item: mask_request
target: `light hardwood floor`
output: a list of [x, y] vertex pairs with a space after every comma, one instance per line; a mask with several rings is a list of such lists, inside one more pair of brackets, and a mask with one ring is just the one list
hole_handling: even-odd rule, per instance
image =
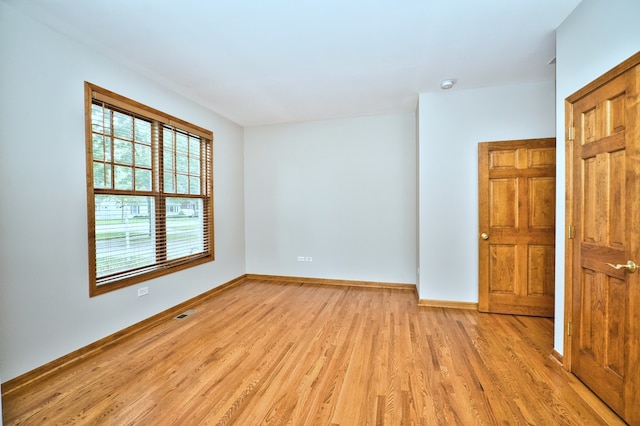
[[308, 425], [519, 425], [610, 425], [623, 424], [607, 407], [551, 357], [553, 324], [549, 319], [506, 315], [484, 314], [469, 310], [418, 307], [414, 291], [252, 281], [248, 281], [201, 303], [195, 313], [181, 320], [172, 319], [124, 340], [40, 382], [35, 382], [10, 393], [3, 401], [4, 425], [94, 424], [99, 425], [178, 425], [225, 424], [248, 425], [271, 424]]

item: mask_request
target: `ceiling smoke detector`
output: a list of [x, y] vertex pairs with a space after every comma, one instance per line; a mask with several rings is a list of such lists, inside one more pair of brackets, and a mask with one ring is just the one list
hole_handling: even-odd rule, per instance
[[446, 79], [442, 81], [440, 85], [441, 89], [446, 90], [450, 89], [455, 85], [456, 81], [455, 79]]

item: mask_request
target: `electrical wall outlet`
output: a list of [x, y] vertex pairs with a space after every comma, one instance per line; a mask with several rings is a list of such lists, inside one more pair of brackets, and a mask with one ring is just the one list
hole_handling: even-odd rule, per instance
[[298, 256], [297, 259], [297, 261], [302, 262], [306, 261], [305, 260], [305, 257], [303, 256]]
[[305, 257], [305, 261], [310, 262], [313, 260], [312, 257]]
[[145, 296], [143, 295], [148, 295], [149, 291], [148, 287], [146, 286], [144, 287], [138, 288], [137, 293], [138, 297]]

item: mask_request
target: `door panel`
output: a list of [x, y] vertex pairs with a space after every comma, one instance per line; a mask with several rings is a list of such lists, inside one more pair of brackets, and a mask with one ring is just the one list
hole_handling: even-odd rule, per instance
[[572, 309], [571, 363], [573, 372], [623, 418], [631, 424], [640, 424], [640, 375], [638, 371], [640, 318], [639, 310], [640, 296], [638, 273], [624, 266], [630, 260], [640, 262], [640, 232], [638, 214], [640, 207], [640, 157], [638, 91], [640, 68], [636, 66], [570, 102], [570, 125], [574, 130], [574, 140], [572, 147], [574, 225], [576, 233], [572, 249], [573, 256]]
[[512, 141], [479, 143], [479, 220], [481, 236], [479, 243], [480, 268], [479, 279], [479, 309], [483, 312], [489, 312], [553, 317], [554, 312], [555, 248], [555, 139], [534, 139]]

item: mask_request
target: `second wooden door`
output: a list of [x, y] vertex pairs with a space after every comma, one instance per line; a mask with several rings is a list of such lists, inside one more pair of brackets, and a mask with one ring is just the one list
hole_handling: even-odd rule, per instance
[[479, 311], [488, 312], [552, 317], [554, 313], [555, 269], [555, 138], [479, 143]]

